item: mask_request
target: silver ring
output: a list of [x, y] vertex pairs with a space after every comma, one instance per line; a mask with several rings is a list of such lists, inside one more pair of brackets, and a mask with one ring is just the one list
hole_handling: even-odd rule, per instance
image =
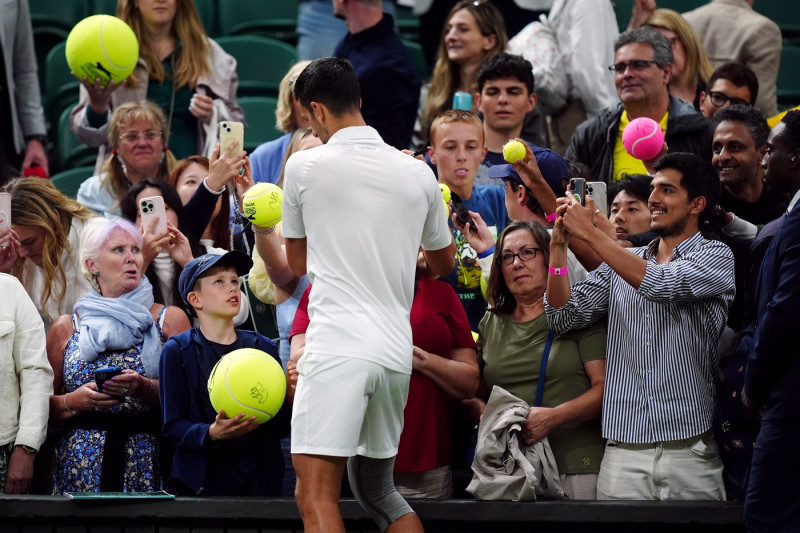
[[594, 212], [594, 214], [602, 213], [600, 212], [602, 211], [598, 208], [596, 208]]
[[121, 392], [122, 392], [123, 395], [126, 395], [128, 391], [128, 387], [127, 386], [123, 388]]

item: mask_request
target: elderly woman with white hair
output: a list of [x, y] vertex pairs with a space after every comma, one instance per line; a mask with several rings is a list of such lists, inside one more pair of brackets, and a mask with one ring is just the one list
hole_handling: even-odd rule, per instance
[[[158, 364], [162, 345], [171, 336], [190, 328], [186, 315], [177, 307], [167, 307], [154, 302], [152, 288], [142, 271], [142, 236], [133, 224], [120, 220], [105, 222], [83, 236], [80, 251], [81, 267], [93, 290], [75, 303], [73, 314], [62, 316], [54, 322], [47, 339], [48, 358], [54, 371], [54, 394], [50, 400], [50, 422], [63, 428], [56, 443], [53, 470], [53, 493], [110, 491], [147, 492], [162, 489], [162, 477], [159, 466], [160, 415], [158, 389]], [[122, 372], [98, 387], [96, 380], [98, 369], [117, 367]]]

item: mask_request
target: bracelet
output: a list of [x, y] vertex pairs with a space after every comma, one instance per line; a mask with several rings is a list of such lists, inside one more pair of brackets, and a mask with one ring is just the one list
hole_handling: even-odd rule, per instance
[[274, 232], [276, 226], [271, 226], [264, 230], [258, 230], [254, 229], [252, 230], [255, 236], [256, 235], [268, 235]]
[[491, 248], [477, 254], [478, 259], [483, 259], [487, 257], [495, 252], [495, 246], [493, 245], [492, 244]]
[[70, 408], [67, 403], [67, 397], [69, 393], [66, 393], [63, 397], [63, 403], [65, 408], [70, 414], [74, 415], [78, 415], [78, 412]]
[[150, 378], [148, 378], [150, 383], [150, 388], [149, 390], [151, 394], [155, 392], [155, 387], [154, 380]]
[[566, 265], [562, 267], [557, 267], [549, 266], [549, 273], [558, 276], [566, 276], [567, 274], [567, 267]]
[[555, 222], [557, 218], [557, 214], [555, 211], [554, 213], [547, 215], [549, 214], [546, 214], [545, 219], [549, 222]]

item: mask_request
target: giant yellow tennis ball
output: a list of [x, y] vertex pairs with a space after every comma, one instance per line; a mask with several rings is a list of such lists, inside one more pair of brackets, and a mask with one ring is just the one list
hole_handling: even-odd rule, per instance
[[121, 19], [108, 15], [95, 15], [84, 19], [74, 26], [66, 41], [65, 52], [68, 65], [77, 77], [82, 78], [86, 76], [92, 84], [98, 77], [104, 87], [112, 79], [118, 84], [128, 77], [136, 66], [139, 55], [139, 43], [133, 30]]
[[522, 160], [525, 158], [526, 152], [525, 146], [519, 141], [515, 140], [511, 140], [503, 146], [502, 151], [504, 159], [509, 163], [516, 163], [517, 160]]
[[243, 201], [244, 214], [246, 218], [256, 225], [265, 227], [274, 226], [282, 219], [282, 191], [277, 185], [262, 182], [256, 184], [252, 187], [244, 194]]
[[275, 359], [261, 350], [250, 348], [233, 350], [219, 360], [210, 374], [207, 387], [212, 406], [218, 412], [223, 409], [228, 418], [232, 418], [242, 413], [248, 418], [253, 415], [262, 423], [268, 421], [276, 415], [283, 404], [286, 391], [286, 380], [281, 364]]

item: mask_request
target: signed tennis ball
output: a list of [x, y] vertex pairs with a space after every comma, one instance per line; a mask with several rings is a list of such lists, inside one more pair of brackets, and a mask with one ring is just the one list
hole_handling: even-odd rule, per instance
[[625, 128], [622, 136], [623, 144], [627, 152], [635, 158], [642, 160], [650, 160], [657, 156], [661, 151], [664, 144], [664, 134], [660, 126], [655, 120], [645, 117], [640, 117], [630, 122]]
[[244, 216], [254, 224], [263, 227], [275, 226], [282, 218], [282, 191], [277, 185], [262, 182], [254, 185], [244, 194], [243, 201]]
[[218, 412], [223, 409], [228, 418], [232, 418], [242, 413], [248, 418], [253, 415], [262, 423], [268, 421], [276, 415], [283, 404], [286, 391], [286, 380], [281, 364], [275, 359], [263, 351], [251, 348], [243, 348], [228, 353], [219, 360], [210, 374], [207, 387], [212, 406]]
[[516, 163], [517, 160], [522, 160], [525, 158], [526, 152], [525, 146], [519, 141], [515, 140], [511, 140], [503, 146], [502, 151], [504, 159], [509, 163]]
[[76, 24], [67, 37], [65, 48], [66, 60], [73, 73], [79, 78], [87, 77], [91, 84], [99, 78], [103, 87], [113, 79], [117, 85], [127, 78], [135, 68], [139, 55], [139, 43], [133, 30], [121, 19], [108, 15], [95, 15], [84, 19]]

